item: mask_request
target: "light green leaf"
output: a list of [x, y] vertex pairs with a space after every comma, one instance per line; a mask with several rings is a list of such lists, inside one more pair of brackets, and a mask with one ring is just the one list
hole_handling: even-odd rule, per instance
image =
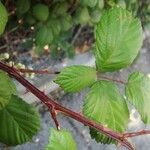
[[86, 66], [78, 65], [74, 65], [76, 66], [72, 66], [64, 68], [58, 76], [55, 81], [58, 84], [67, 92], [77, 92], [93, 84], [96, 80], [96, 72], [95, 68], [90, 67]]
[[30, 2], [31, 4], [30, 0], [17, 0], [17, 11], [18, 13], [23, 14], [27, 12], [30, 8]]
[[[92, 86], [90, 91], [87, 95], [84, 102], [83, 111], [84, 115], [89, 118], [107, 127], [112, 129], [112, 130], [120, 133], [124, 132], [127, 126], [129, 115], [129, 114], [126, 102], [120, 94], [115, 84], [109, 81], [98, 81]], [[108, 144], [112, 142], [112, 139], [109, 138], [102, 134], [98, 132], [94, 129], [90, 129], [92, 138], [95, 138], [97, 142], [100, 142], [105, 144], [107, 143]]]
[[119, 0], [118, 3], [119, 6], [125, 9], [126, 8], [126, 4], [125, 0]]
[[90, 14], [92, 22], [94, 23], [98, 23], [100, 20], [101, 14], [101, 10], [99, 9], [95, 9], [91, 10]]
[[49, 143], [46, 149], [47, 150], [77, 150], [76, 144], [71, 134], [69, 133], [71, 132], [60, 130], [62, 131], [54, 130], [56, 129], [51, 129], [51, 135], [49, 139]]
[[5, 107], [8, 103], [11, 97], [11, 95], [16, 93], [16, 87], [15, 85], [8, 75], [4, 72], [0, 70], [0, 110]]
[[13, 94], [9, 103], [4, 109], [0, 110], [0, 142], [1, 142], [7, 145], [15, 145], [22, 144], [31, 140], [34, 135], [36, 134], [40, 127], [40, 120], [38, 112], [30, 105], [25, 102], [20, 98], [14, 95]]
[[4, 31], [5, 27], [8, 20], [8, 15], [7, 11], [5, 7], [0, 0], [0, 36]]
[[103, 9], [104, 5], [104, 0], [98, 0], [98, 5], [97, 3], [98, 8]]
[[128, 80], [128, 82], [126, 86], [126, 95], [128, 100], [133, 104], [140, 114], [142, 119], [144, 122], [145, 123], [150, 123], [150, 78], [141, 73], [137, 72], [135, 72], [131, 74]]
[[96, 35], [96, 46], [95, 51], [96, 59], [96, 63], [98, 70], [105, 72], [108, 71], [112, 71], [120, 69], [125, 67], [132, 63], [133, 61], [136, 57], [141, 47], [142, 43], [142, 29], [140, 21], [136, 18], [133, 18], [131, 14], [126, 10], [122, 8], [112, 8], [104, 13], [101, 17], [101, 19], [96, 28], [95, 37]]

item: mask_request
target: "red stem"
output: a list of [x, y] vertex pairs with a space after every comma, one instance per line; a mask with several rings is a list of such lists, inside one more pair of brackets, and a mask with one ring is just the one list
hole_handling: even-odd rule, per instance
[[[59, 71], [51, 70], [39, 70], [25, 69], [20, 69], [16, 68], [17, 71], [23, 73], [28, 73], [43, 74], [59, 74], [60, 72]], [[108, 80], [116, 82], [123, 84], [126, 84], [126, 82], [122, 80], [118, 79], [115, 79], [110, 77], [102, 76], [100, 74], [100, 79]]]
[[128, 139], [123, 138], [123, 134], [113, 131], [109, 128], [105, 127], [104, 126], [89, 119], [80, 114], [73, 111], [69, 109], [64, 107], [57, 103], [52, 99], [47, 96], [33, 85], [20, 75], [14, 68], [7, 65], [1, 62], [0, 63], [0, 69], [6, 72], [12, 77], [14, 78], [24, 86], [32, 93], [42, 101], [45, 105], [51, 109], [52, 108], [56, 109], [54, 110], [62, 113], [64, 113], [63, 114], [72, 118], [84, 124], [85, 125], [95, 129], [100, 132], [113, 139], [120, 143], [124, 146], [130, 150], [134, 150], [133, 146], [126, 140]]
[[51, 70], [39, 70], [25, 69], [20, 69], [16, 68], [17, 71], [23, 73], [29, 73], [42, 74], [59, 74], [60, 72], [59, 71]]
[[102, 79], [104, 79], [109, 80], [123, 84], [126, 84], [126, 82], [122, 80], [118, 79], [114, 79], [109, 77], [101, 76], [99, 77]]
[[57, 112], [53, 106], [50, 111], [51, 113], [51, 115], [53, 119], [56, 126], [57, 130], [60, 130], [60, 125], [57, 119]]
[[125, 138], [129, 138], [137, 136], [150, 134], [150, 131], [148, 130], [144, 130], [136, 132], [124, 133], [123, 136]]

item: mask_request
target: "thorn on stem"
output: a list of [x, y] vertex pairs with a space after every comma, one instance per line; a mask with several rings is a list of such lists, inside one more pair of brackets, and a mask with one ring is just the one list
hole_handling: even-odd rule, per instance
[[54, 121], [55, 125], [58, 131], [59, 129], [60, 131], [60, 127], [61, 128], [59, 123], [57, 119], [57, 112], [54, 107], [53, 105], [50, 110], [51, 115]]

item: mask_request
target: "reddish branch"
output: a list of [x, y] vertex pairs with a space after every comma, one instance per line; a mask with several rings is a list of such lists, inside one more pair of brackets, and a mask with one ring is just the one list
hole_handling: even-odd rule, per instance
[[46, 70], [48, 69], [43, 70], [39, 70], [27, 69], [18, 69], [16, 68], [17, 71], [23, 73], [29, 73], [42, 74], [59, 74], [60, 72], [59, 71], [51, 70]]
[[[59, 71], [51, 70], [46, 70], [48, 69], [43, 70], [39, 70], [25, 69], [15, 69], [19, 72], [24, 73], [29, 73], [42, 74], [59, 74], [60, 72]], [[100, 79], [103, 79], [112, 81], [117, 82], [122, 84], [126, 84], [126, 82], [122, 80], [118, 79], [110, 78], [111, 77], [101, 76], [100, 74]]]
[[100, 76], [101, 79], [109, 80], [123, 84], [126, 84], [125, 80], [124, 82], [123, 80], [110, 78], [111, 77]]
[[148, 131], [144, 132], [145, 131], [134, 133], [127, 133], [123, 134], [113, 131], [109, 128], [108, 128], [85, 117], [84, 116], [69, 109], [64, 107], [57, 103], [52, 99], [47, 96], [41, 91], [34, 86], [18, 73], [16, 69], [5, 64], [1, 62], [0, 63], [0, 69], [6, 72], [12, 77], [14, 78], [24, 86], [32, 93], [37, 97], [50, 109], [52, 116], [52, 117], [54, 120], [57, 128], [59, 129], [59, 125], [56, 117], [57, 113], [58, 112], [59, 112], [80, 122], [87, 126], [88, 126], [95, 129], [100, 132], [113, 139], [120, 143], [124, 146], [130, 150], [132, 150], [134, 149], [132, 145], [130, 144], [126, 138], [129, 137], [136, 136], [136, 134], [139, 135], [148, 133]]
[[150, 134], [150, 130], [144, 130], [136, 132], [125, 133], [123, 134], [124, 138], [128, 138], [131, 137], [129, 138], [137, 136]]
[[57, 112], [53, 106], [52, 106], [51, 110], [50, 108], [51, 115], [55, 123], [57, 130], [60, 130], [60, 126], [58, 121], [57, 118]]

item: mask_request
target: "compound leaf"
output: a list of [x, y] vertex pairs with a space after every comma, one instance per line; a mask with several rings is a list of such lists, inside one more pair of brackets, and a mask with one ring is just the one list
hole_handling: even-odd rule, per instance
[[94, 68], [86, 66], [78, 65], [74, 65], [76, 66], [72, 66], [64, 68], [60, 74], [58, 76], [55, 81], [58, 84], [67, 92], [77, 92], [81, 90], [86, 87], [90, 86], [92, 84], [96, 81], [96, 70]]
[[53, 129], [51, 129], [51, 135], [49, 139], [49, 143], [46, 149], [47, 150], [77, 150], [76, 144], [71, 134], [70, 133], [70, 132], [62, 130], [60, 131]]
[[137, 72], [135, 72], [131, 74], [128, 80], [128, 82], [126, 86], [126, 95], [128, 100], [133, 104], [140, 114], [142, 119], [144, 122], [145, 123], [150, 123], [150, 78], [141, 73]]
[[40, 120], [38, 112], [30, 105], [25, 102], [20, 98], [14, 95], [12, 95], [11, 99], [6, 107], [1, 110], [0, 111], [0, 142], [1, 142], [7, 145], [15, 145], [22, 144], [26, 142], [31, 140], [34, 135], [36, 134], [40, 127]]
[[[84, 102], [83, 111], [84, 115], [89, 118], [97, 122], [102, 124], [107, 127], [112, 129], [113, 131], [120, 132], [120, 133], [125, 131], [126, 127], [128, 122], [129, 114], [126, 102], [120, 94], [115, 84], [109, 81], [98, 81], [92, 86], [90, 91], [87, 95]], [[114, 142], [111, 138], [109, 138], [102, 134], [98, 132], [94, 129], [90, 129], [91, 137], [96, 139], [95, 140], [98, 142], [105, 143], [103, 144]]]
[[139, 19], [135, 18], [133, 18], [131, 14], [126, 10], [122, 8], [112, 8], [104, 13], [101, 17], [101, 19], [96, 28], [95, 37], [96, 35], [96, 45], [95, 52], [97, 69], [104, 72], [117, 70], [125, 67], [132, 63], [133, 61], [136, 57], [137, 56], [142, 44], [142, 28]]

